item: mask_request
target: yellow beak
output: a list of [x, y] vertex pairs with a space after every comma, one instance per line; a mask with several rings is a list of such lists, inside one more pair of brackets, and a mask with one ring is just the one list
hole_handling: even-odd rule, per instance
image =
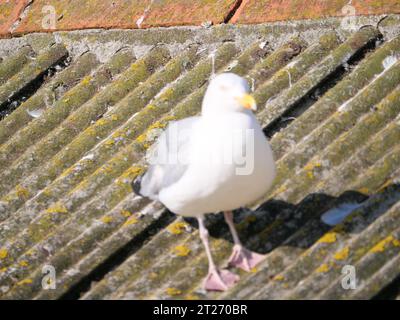
[[255, 99], [249, 94], [246, 94], [239, 98], [238, 99], [239, 102], [244, 108], [249, 109], [255, 111], [257, 110], [257, 107]]

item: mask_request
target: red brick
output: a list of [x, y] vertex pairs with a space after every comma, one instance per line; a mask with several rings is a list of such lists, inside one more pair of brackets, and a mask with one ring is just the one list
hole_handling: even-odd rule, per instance
[[10, 36], [10, 29], [13, 24], [19, 17], [21, 13], [29, 1], [27, 0], [0, 0], [0, 38]]
[[95, 28], [132, 28], [162, 26], [189, 25], [198, 25], [206, 21], [211, 21], [214, 23], [222, 23], [239, 0], [200, 0], [196, 1], [182, 0], [105, 0], [93, 0], [89, 1], [75, 0], [35, 0], [26, 17], [17, 28], [16, 33], [25, 33], [41, 31], [55, 31], [43, 29], [42, 25], [42, 21], [45, 15], [41, 9], [46, 5], [51, 5], [55, 8], [57, 17], [56, 30], [71, 30]]
[[129, 1], [131, 0], [117, 0], [113, 1], [105, 0], [93, 0], [89, 1], [75, 0], [35, 0], [26, 18], [21, 23], [15, 32], [20, 33], [25, 33], [41, 31], [55, 31], [43, 28], [42, 22], [46, 14], [42, 12], [44, 6], [50, 5], [55, 8], [57, 19], [55, 26], [57, 30], [72, 30], [92, 28], [132, 28], [136, 26], [136, 21], [141, 17], [151, 0]]
[[216, 0], [212, 1], [208, 0], [199, 0], [195, 1], [183, 0], [170, 0], [166, 1], [156, 1], [154, 2], [150, 11], [143, 24], [144, 27], [168, 26], [187, 25], [201, 25], [202, 23], [210, 21], [214, 24], [223, 23], [225, 19], [240, 1], [236, 0]]
[[[232, 23], [253, 24], [267, 22], [308, 19], [315, 19], [327, 17], [338, 17], [346, 15], [341, 9], [350, 2], [348, 0], [243, 0], [242, 5], [231, 20]], [[390, 13], [400, 13], [400, 0], [353, 0], [352, 3], [355, 9], [355, 15], [369, 15], [374, 14], [376, 15]]]

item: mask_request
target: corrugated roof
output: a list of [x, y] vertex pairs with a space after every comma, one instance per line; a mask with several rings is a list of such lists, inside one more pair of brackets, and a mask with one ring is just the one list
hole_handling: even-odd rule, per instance
[[[367, 26], [354, 33], [341, 33], [322, 28], [310, 38], [304, 30], [284, 41], [266, 42], [268, 28], [258, 30], [258, 40], [237, 27], [214, 29], [216, 38], [206, 34], [207, 41], [191, 40], [191, 30], [181, 30], [178, 43], [161, 44], [135, 31], [147, 43], [135, 51], [120, 38], [116, 49], [108, 56], [99, 55], [97, 46], [78, 51], [81, 41], [75, 33], [61, 35], [56, 44], [44, 37], [45, 50], [17, 44], [20, 49], [6, 56], [0, 65], [0, 104], [3, 117], [0, 124], [0, 298], [60, 298], [109, 299], [176, 298], [180, 299], [223, 298], [301, 299], [306, 298], [373, 298], [385, 295], [395, 299], [399, 276], [400, 226], [399, 148], [400, 124], [400, 34], [397, 26], [383, 35], [375, 27]], [[251, 249], [267, 254], [265, 261], [251, 273], [240, 273], [241, 281], [230, 291], [223, 293], [207, 293], [201, 290], [201, 281], [207, 271], [207, 260], [199, 238], [196, 224], [167, 212], [159, 205], [133, 195], [129, 182], [143, 170], [145, 152], [170, 121], [197, 114], [211, 74], [228, 70], [248, 78], [260, 107], [257, 115], [271, 141], [278, 167], [278, 176], [270, 193], [250, 210], [238, 210], [237, 218], [240, 235]], [[210, 215], [207, 221], [212, 237], [212, 248], [219, 264], [227, 260], [232, 244], [228, 231], [220, 216]], [[322, 215], [332, 209], [342, 210], [347, 205], [353, 213], [342, 223], [332, 228], [320, 220]], [[346, 265], [355, 266], [357, 273], [357, 290], [343, 290], [341, 268]], [[42, 290], [43, 265], [53, 265], [57, 272], [57, 289]], [[170, 30], [157, 30], [156, 38], [170, 34]], [[88, 43], [100, 34], [82, 35]], [[232, 35], [244, 32], [240, 41]]]

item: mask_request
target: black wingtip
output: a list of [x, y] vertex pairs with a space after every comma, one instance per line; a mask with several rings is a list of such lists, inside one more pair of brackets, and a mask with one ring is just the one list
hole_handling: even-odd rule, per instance
[[134, 193], [139, 196], [143, 196], [140, 192], [143, 175], [139, 175], [141, 176], [136, 177], [131, 183], [132, 188]]

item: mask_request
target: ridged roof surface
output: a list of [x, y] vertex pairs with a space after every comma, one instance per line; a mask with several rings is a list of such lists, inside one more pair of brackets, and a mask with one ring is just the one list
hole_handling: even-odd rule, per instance
[[[68, 33], [36, 37], [4, 40], [0, 72], [0, 299], [34, 298], [133, 299], [156, 298], [169, 299], [236, 298], [253, 299], [306, 299], [399, 298], [400, 256], [400, 187], [398, 183], [400, 159], [400, 36], [397, 17], [379, 28], [366, 26], [355, 32], [336, 32], [328, 27], [312, 33], [312, 24], [295, 32], [285, 28], [273, 35], [267, 27], [220, 27], [208, 29], [201, 38], [194, 37], [193, 29], [159, 30], [153, 33], [141, 30], [113, 33], [98, 46], [90, 44], [103, 36], [98, 32], [84, 34]], [[204, 93], [212, 72], [232, 71], [248, 79], [259, 106], [258, 118], [271, 142], [279, 172], [272, 190], [250, 210], [238, 210], [236, 215], [240, 234], [247, 246], [266, 255], [266, 260], [249, 274], [241, 273], [241, 281], [230, 291], [223, 293], [207, 293], [201, 290], [201, 282], [207, 271], [207, 259], [200, 240], [196, 223], [178, 217], [166, 211], [159, 205], [133, 195], [130, 183], [143, 169], [146, 150], [170, 121], [198, 114]], [[228, 258], [233, 243], [220, 215], [210, 215], [207, 220], [214, 255], [220, 265]], [[53, 265], [57, 272], [57, 289], [42, 290], [43, 265]], [[344, 265], [355, 266], [358, 288], [345, 291], [341, 285]], [[352, 212], [343, 222], [332, 227], [321, 221], [321, 216], [331, 210]], [[128, 44], [142, 42], [134, 51]], [[104, 46], [111, 54], [98, 54]], [[82, 38], [89, 46], [82, 48]]]

